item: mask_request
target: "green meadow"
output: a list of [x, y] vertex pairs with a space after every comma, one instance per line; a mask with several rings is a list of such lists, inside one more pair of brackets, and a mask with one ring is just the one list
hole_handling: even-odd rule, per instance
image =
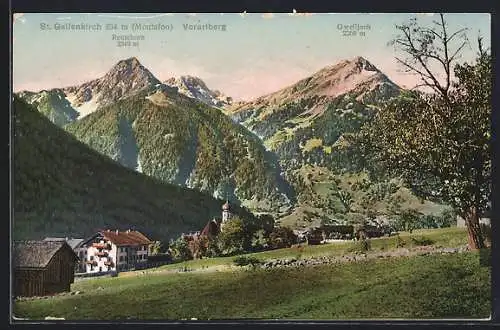
[[[14, 316], [32, 319], [41, 319], [50, 316], [74, 320], [99, 320], [150, 319], [163, 320], [186, 319], [211, 320], [241, 318], [264, 319], [321, 319], [325, 320], [358, 319], [393, 319], [488, 318], [491, 310], [490, 267], [480, 261], [479, 251], [452, 254], [436, 254], [432, 255], [369, 260], [339, 264], [318, 265], [299, 268], [283, 268], [244, 270], [232, 265], [233, 258], [213, 258], [168, 265], [144, 272], [123, 273], [114, 278], [103, 278], [78, 281], [72, 285], [72, 291], [81, 291], [76, 295], [65, 295], [25, 301], [15, 301]], [[305, 246], [300, 252], [292, 248], [252, 254], [261, 260], [290, 257], [304, 258], [312, 256], [345, 254], [352, 243], [333, 243], [316, 246]], [[435, 246], [460, 246], [466, 243], [465, 230], [457, 228], [412, 232], [411, 237], [424, 237], [432, 241]], [[395, 237], [372, 240], [372, 251], [395, 248]], [[410, 233], [402, 233], [401, 238], [410, 242]], [[181, 267], [199, 271], [177, 272]]]

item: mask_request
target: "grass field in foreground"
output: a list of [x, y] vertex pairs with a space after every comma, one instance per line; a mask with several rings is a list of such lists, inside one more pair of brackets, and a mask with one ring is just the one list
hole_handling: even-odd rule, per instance
[[212, 319], [245, 318], [274, 319], [370, 319], [379, 318], [486, 318], [490, 316], [490, 268], [479, 264], [479, 252], [470, 252], [450, 255], [433, 255], [376, 260], [335, 265], [325, 265], [303, 268], [225, 272], [170, 273], [83, 281], [73, 284], [72, 289], [82, 291], [80, 295], [70, 295], [37, 300], [15, 302], [14, 316], [40, 320], [46, 316], [93, 320], [116, 319]]

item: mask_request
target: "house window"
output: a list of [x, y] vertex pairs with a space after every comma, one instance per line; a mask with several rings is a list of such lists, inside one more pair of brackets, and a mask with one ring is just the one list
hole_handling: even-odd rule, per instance
[[94, 260], [94, 256], [90, 256], [90, 259], [88, 260], [93, 261]]
[[123, 256], [120, 256], [119, 261], [122, 262], [123, 262], [124, 258]]

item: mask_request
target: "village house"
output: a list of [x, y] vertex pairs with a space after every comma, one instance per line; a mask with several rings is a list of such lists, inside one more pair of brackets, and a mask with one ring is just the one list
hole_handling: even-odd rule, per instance
[[114, 272], [133, 269], [139, 266], [147, 263], [150, 245], [154, 243], [143, 234], [136, 230], [119, 231], [103, 230], [98, 232], [83, 242], [81, 246], [87, 250], [85, 261], [86, 267], [86, 273]]
[[12, 257], [14, 269], [13, 274], [13, 292], [15, 296], [42, 296], [66, 291], [70, 291], [70, 287], [74, 280], [74, 272], [78, 259], [76, 254], [66, 241], [19, 241], [14, 243]]

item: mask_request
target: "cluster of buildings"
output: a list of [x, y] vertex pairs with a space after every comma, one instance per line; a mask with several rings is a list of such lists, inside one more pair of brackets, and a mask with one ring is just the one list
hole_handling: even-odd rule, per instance
[[139, 231], [131, 230], [124, 231], [112, 230], [102, 230], [85, 239], [62, 238], [48, 237], [40, 241], [23, 241], [15, 242], [13, 248], [13, 256], [14, 272], [13, 276], [14, 292], [15, 296], [41, 296], [56, 292], [69, 291], [70, 284], [74, 282], [75, 274], [108, 273], [134, 269], [141, 265], [147, 263], [150, 247], [153, 242]]
[[187, 242], [189, 249], [194, 259], [197, 259], [201, 257], [200, 251], [208, 249], [209, 240], [203, 238], [212, 238], [216, 236], [223, 231], [224, 226], [233, 218], [233, 216], [229, 202], [226, 200], [222, 207], [222, 218], [220, 222], [215, 219], [213, 219], [207, 223], [201, 231], [192, 232], [187, 234], [182, 235], [183, 239]]
[[[137, 230], [108, 230], [99, 231], [87, 238], [72, 238], [48, 237], [39, 241], [19, 241], [14, 243], [12, 257], [13, 271], [13, 288], [15, 296], [42, 296], [59, 292], [70, 291], [70, 286], [74, 281], [75, 276], [117, 272], [142, 268], [146, 266], [150, 255], [150, 247], [154, 242]], [[185, 237], [197, 238], [203, 236], [217, 235], [225, 224], [232, 218], [229, 202], [226, 202], [222, 207], [222, 220], [219, 224], [216, 220], [209, 221], [202, 231], [187, 235]]]

